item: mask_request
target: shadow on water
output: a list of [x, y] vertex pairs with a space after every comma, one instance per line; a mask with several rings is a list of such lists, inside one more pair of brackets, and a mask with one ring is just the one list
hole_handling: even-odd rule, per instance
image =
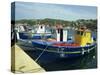
[[[54, 62], [44, 63], [43, 63], [40, 59], [37, 63], [47, 71], [52, 71], [67, 70], [82, 69], [88, 69], [93, 68], [97, 68], [97, 49], [94, 49], [94, 50], [90, 52], [90, 53], [83, 56], [78, 57], [74, 58], [64, 58], [55, 60]], [[33, 50], [25, 50], [25, 52], [34, 60], [38, 57], [35, 55], [35, 51]]]

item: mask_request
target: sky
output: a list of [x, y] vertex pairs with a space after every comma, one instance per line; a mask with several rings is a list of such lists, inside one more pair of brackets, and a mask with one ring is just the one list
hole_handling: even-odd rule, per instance
[[84, 19], [97, 19], [97, 7], [93, 6], [87, 6], [71, 5], [55, 4], [40, 3], [22, 2], [15, 2], [15, 20], [26, 19], [43, 19], [47, 18], [58, 19], [66, 20], [70, 20], [73, 21], [71, 20]]

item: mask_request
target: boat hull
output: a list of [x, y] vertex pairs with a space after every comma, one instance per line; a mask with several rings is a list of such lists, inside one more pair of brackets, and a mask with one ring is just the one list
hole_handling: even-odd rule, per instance
[[51, 38], [51, 34], [44, 34], [46, 35], [38, 34], [32, 34], [19, 32], [19, 38], [24, 40], [29, 39], [42, 39], [44, 36], [47, 40], [47, 38]]
[[72, 58], [82, 56], [89, 53], [93, 50], [95, 49], [96, 45], [97, 44], [88, 45], [90, 46], [80, 47], [58, 47], [45, 44], [45, 41], [44, 43], [33, 41], [32, 44], [35, 49], [34, 55], [35, 54], [39, 61], [51, 62], [57, 60], [57, 59], [66, 58]]

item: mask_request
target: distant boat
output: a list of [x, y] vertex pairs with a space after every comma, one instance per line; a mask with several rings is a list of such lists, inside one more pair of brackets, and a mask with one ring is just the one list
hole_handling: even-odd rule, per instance
[[[35, 29], [34, 27], [32, 28], [25, 26], [21, 25], [19, 26], [18, 26], [16, 30], [18, 31], [16, 32], [17, 34], [18, 39], [26, 40], [29, 39], [42, 39], [43, 37], [48, 38], [52, 37], [51, 36], [51, 34], [50, 30], [47, 30], [48, 28], [47, 29], [45, 25], [36, 25]], [[44, 36], [44, 34], [45, 34], [45, 35]]]

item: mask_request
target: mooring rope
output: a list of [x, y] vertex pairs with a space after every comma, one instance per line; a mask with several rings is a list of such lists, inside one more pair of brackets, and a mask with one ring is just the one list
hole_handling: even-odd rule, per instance
[[36, 59], [35, 61], [37, 62], [44, 52], [47, 48], [49, 46], [46, 46], [46, 47]]
[[[36, 61], [35, 59], [36, 63], [43, 54], [49, 45], [47, 43], [47, 45], [40, 54], [36, 59]], [[41, 39], [43, 37], [44, 40], [44, 37], [45, 36], [41, 36]], [[42, 41], [43, 43], [43, 40]]]

